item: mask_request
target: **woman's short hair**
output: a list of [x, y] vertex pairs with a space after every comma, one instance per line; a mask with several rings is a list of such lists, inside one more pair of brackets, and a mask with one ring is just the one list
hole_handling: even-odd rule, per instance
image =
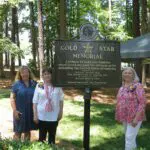
[[123, 76], [125, 71], [130, 70], [132, 72], [133, 76], [133, 81], [138, 82], [139, 82], [139, 78], [134, 68], [130, 67], [127, 67], [123, 69], [122, 75], [122, 79], [124, 82], [124, 80]]
[[33, 80], [35, 78], [33, 74], [29, 68], [30, 67], [25, 66], [21, 66], [18, 71], [15, 77], [15, 81], [20, 80], [22, 80], [21, 73], [23, 70], [27, 69], [29, 72], [29, 80]]
[[45, 68], [42, 70], [42, 74], [46, 72], [47, 72], [51, 74], [52, 74], [52, 68]]

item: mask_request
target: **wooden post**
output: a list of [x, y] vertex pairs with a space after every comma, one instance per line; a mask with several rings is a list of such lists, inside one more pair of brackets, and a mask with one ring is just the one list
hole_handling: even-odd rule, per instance
[[142, 83], [144, 87], [148, 87], [146, 85], [146, 77], [145, 64], [143, 64], [142, 67]]
[[84, 130], [83, 145], [85, 150], [89, 150], [90, 144], [89, 145], [90, 141], [90, 106], [91, 92], [92, 92], [90, 88], [85, 88], [84, 101]]

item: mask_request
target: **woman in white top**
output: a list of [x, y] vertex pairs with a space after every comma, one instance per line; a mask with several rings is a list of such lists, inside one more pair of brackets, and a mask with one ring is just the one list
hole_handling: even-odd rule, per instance
[[48, 132], [48, 143], [51, 144], [51, 143], [55, 144], [55, 139], [58, 122], [62, 117], [63, 111], [63, 99], [64, 95], [62, 89], [63, 88], [53, 87], [53, 86], [51, 82], [52, 76], [52, 69], [48, 68], [47, 70], [47, 68], [42, 71], [43, 77], [43, 84], [42, 82], [38, 84], [37, 84], [34, 95], [33, 100], [34, 121], [34, 122], [38, 124], [39, 124], [39, 141], [43, 142], [44, 141], [46, 140], [46, 136]]

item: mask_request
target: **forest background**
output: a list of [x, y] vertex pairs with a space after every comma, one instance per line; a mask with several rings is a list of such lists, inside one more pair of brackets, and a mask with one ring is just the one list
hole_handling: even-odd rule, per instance
[[[125, 41], [139, 36], [144, 34], [150, 32], [150, 0], [83, 0], [0, 0], [0, 77], [5, 77], [6, 75], [4, 72], [5, 68], [11, 69], [10, 75], [13, 79], [15, 74], [15, 66], [19, 66], [23, 64], [28, 64], [34, 73], [37, 74], [36, 70], [40, 70], [40, 76], [43, 65], [53, 66], [54, 58], [54, 40], [59, 39], [78, 39], [80, 26], [86, 23], [90, 23], [94, 25], [97, 29], [100, 36], [106, 39], [111, 40]], [[137, 62], [138, 65], [138, 59]]]

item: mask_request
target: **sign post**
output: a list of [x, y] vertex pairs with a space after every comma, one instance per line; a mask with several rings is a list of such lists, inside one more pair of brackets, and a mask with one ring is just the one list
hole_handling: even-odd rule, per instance
[[97, 41], [95, 40], [96, 36], [96, 30], [91, 25], [87, 24], [87, 25], [81, 27], [81, 31], [80, 40], [69, 41], [61, 40], [55, 41], [55, 57], [53, 77], [53, 82], [54, 86], [83, 88], [85, 89], [84, 100], [84, 130], [83, 145], [85, 150], [89, 150], [90, 136], [90, 104], [92, 89], [99, 89], [102, 87], [120, 87], [120, 66], [121, 62], [120, 55], [120, 43], [116, 41], [106, 41], [102, 40]]
[[90, 136], [89, 137], [90, 133], [90, 104], [91, 96], [92, 92], [90, 88], [85, 88], [84, 99], [84, 130], [83, 141], [83, 145], [85, 149], [85, 150], [89, 150]]

